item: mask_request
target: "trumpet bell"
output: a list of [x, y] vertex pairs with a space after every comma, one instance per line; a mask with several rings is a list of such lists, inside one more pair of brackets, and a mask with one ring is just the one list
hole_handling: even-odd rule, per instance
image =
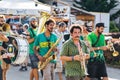
[[117, 51], [115, 51], [111, 54], [115, 57], [119, 55], [119, 52]]

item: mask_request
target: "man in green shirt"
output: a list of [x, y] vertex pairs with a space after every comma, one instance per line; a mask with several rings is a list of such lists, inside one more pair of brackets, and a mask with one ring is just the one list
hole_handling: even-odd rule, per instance
[[[53, 29], [53, 28], [55, 24], [53, 20], [49, 20], [45, 22], [45, 28], [46, 28], [45, 32], [42, 33], [38, 35], [35, 41], [35, 45], [34, 43], [35, 47], [34, 48], [36, 56], [38, 57], [39, 61], [40, 61], [44, 63], [45, 63], [45, 62], [47, 58], [43, 57], [48, 53], [49, 49], [51, 49], [54, 43], [56, 43], [57, 39], [57, 36], [52, 33]], [[55, 76], [54, 71], [54, 60], [53, 60], [49, 62], [43, 70], [43, 80], [55, 80], [55, 78], [54, 74]], [[52, 55], [53, 55], [53, 51], [57, 49], [54, 48], [50, 53]], [[38, 45], [39, 47], [39, 51], [35, 48], [37, 48]]]
[[34, 42], [36, 38], [37, 30], [38, 30], [37, 27], [37, 22], [38, 24], [37, 18], [33, 17], [31, 17], [29, 23], [29, 28], [27, 32], [25, 32], [29, 35], [27, 36], [26, 37], [29, 44], [29, 56], [31, 63], [31, 67], [30, 76], [30, 80], [34, 80], [35, 77], [35, 80], [39, 80], [38, 70], [37, 67], [38, 59], [34, 53], [33, 46], [34, 46]]
[[[90, 56], [90, 58], [87, 65], [88, 73], [88, 79], [87, 80], [95, 79], [100, 80], [101, 80], [101, 77], [103, 77], [103, 79], [102, 80], [108, 80], [106, 68], [105, 64], [105, 60], [103, 52], [103, 50], [107, 50], [109, 48], [106, 47], [105, 38], [103, 34], [102, 33], [104, 29], [104, 23], [97, 23], [96, 25], [96, 29], [92, 32], [90, 34], [89, 33], [87, 38], [94, 51], [91, 51]], [[93, 56], [96, 55], [96, 57]]]
[[79, 25], [72, 25], [70, 31], [71, 38], [67, 41], [65, 42], [62, 48], [61, 55], [61, 60], [65, 61], [65, 72], [66, 80], [83, 80], [83, 78], [85, 75], [85, 62], [84, 60], [89, 58], [89, 55], [85, 53], [89, 53], [87, 52], [87, 48], [84, 42], [80, 40], [80, 37], [82, 30]]

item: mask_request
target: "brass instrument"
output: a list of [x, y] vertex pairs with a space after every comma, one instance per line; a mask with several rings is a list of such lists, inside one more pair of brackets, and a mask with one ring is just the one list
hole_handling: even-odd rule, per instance
[[83, 53], [82, 48], [78, 47], [80, 46], [78, 42], [78, 46], [77, 44], [78, 48], [78, 49], [81, 61], [80, 59], [80, 61], [81, 67], [85, 74], [86, 76], [88, 74], [86, 69], [85, 60], [85, 53]]
[[40, 12], [40, 16], [41, 14], [39, 25], [37, 35], [42, 32], [44, 31], [45, 27], [44, 26], [46, 25], [44, 25], [47, 20], [50, 16], [50, 14], [46, 12]]
[[0, 31], [3, 32], [9, 32], [10, 30], [10, 25], [6, 23], [5, 23], [1, 26], [0, 27]]
[[39, 61], [38, 64], [38, 71], [39, 71], [45, 68], [49, 62], [49, 61], [53, 59], [53, 55], [50, 55], [50, 54], [52, 51], [60, 41], [62, 38], [62, 37], [61, 35], [58, 39], [52, 46], [49, 50], [43, 57], [46, 58], [46, 61], [44, 62]]
[[10, 33], [6, 32], [0, 32], [1, 35], [8, 35]]
[[88, 49], [87, 50], [89, 49], [89, 55], [92, 54], [90, 52], [93, 52], [94, 56], [94, 57], [99, 56], [97, 54], [91, 45], [87, 38], [87, 35], [83, 35], [84, 41], [85, 44]]
[[115, 49], [112, 42], [111, 43], [111, 39], [110, 41], [109, 39], [107, 47], [111, 50], [109, 51], [113, 51], [112, 56], [116, 57], [117, 56], [119, 55], [119, 52], [115, 50]]

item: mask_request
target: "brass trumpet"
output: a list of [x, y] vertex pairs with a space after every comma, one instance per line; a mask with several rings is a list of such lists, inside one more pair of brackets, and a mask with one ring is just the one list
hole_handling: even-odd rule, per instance
[[107, 47], [111, 50], [109, 51], [113, 51], [112, 56], [116, 57], [117, 56], [119, 55], [119, 52], [115, 50], [115, 49], [112, 42], [111, 43], [111, 39], [110, 41], [109, 39]]

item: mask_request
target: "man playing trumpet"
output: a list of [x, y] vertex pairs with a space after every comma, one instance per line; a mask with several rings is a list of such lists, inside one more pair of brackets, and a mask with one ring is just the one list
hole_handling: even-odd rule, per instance
[[[107, 50], [108, 48], [105, 43], [105, 38], [103, 34], [102, 33], [104, 29], [104, 23], [97, 23], [96, 25], [96, 29], [92, 32], [89, 34], [88, 33], [88, 37], [87, 37], [89, 42], [90, 42], [91, 47], [92, 45], [93, 51], [91, 51], [90, 56], [90, 60], [89, 58], [87, 66], [88, 72], [88, 78], [85, 79], [88, 80], [95, 80], [93, 79], [97, 80], [95, 79], [100, 80], [101, 80], [101, 77], [104, 78], [102, 80], [108, 80], [108, 77], [105, 64], [105, 60], [103, 52], [103, 50]], [[95, 51], [95, 55], [94, 53]], [[96, 54], [96, 58], [95, 56]]]
[[[70, 31], [71, 38], [67, 41], [65, 42], [62, 48], [61, 55], [61, 60], [65, 61], [65, 72], [66, 80], [83, 80], [84, 76], [85, 76], [85, 61], [83, 60], [87, 59], [89, 59], [89, 55], [85, 53], [89, 53], [87, 52], [87, 48], [84, 42], [80, 40], [80, 37], [82, 30], [79, 25], [72, 25]], [[83, 61], [84, 61], [83, 63], [82, 61]], [[84, 64], [81, 64], [82, 63]]]

